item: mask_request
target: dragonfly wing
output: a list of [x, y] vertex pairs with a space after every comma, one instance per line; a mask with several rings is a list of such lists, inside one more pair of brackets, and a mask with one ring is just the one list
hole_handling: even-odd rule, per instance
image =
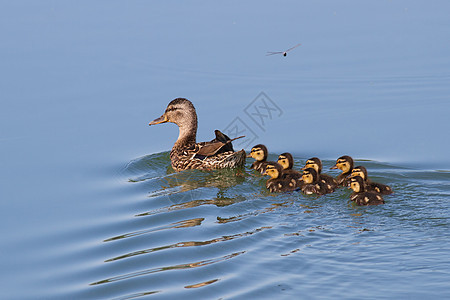
[[281, 54], [285, 52], [267, 52], [266, 56], [278, 54]]
[[301, 45], [302, 44], [298, 44], [294, 46], [285, 51], [286, 52], [290, 51], [295, 48]]

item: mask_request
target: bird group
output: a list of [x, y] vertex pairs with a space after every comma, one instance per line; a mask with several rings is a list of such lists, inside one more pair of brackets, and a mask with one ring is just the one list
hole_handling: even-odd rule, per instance
[[[369, 181], [366, 168], [362, 166], [353, 167], [353, 160], [349, 155], [338, 158], [332, 169], [339, 169], [343, 171], [335, 178], [322, 172], [322, 161], [316, 157], [308, 159], [301, 173], [293, 169], [293, 158], [291, 154], [286, 152], [279, 155], [277, 162], [267, 161], [268, 153], [266, 146], [259, 144], [252, 148], [248, 157], [256, 159], [251, 168], [270, 177], [265, 185], [270, 192], [283, 192], [299, 190], [306, 194], [324, 195], [333, 192], [339, 187], [349, 187], [354, 191], [349, 198], [358, 205], [376, 205], [385, 203], [382, 195], [392, 194], [392, 190], [389, 186]], [[242, 137], [232, 139], [218, 130], [215, 130], [215, 138], [208, 142], [196, 142], [197, 124], [197, 114], [192, 102], [184, 98], [176, 98], [170, 102], [162, 116], [148, 123], [152, 125], [169, 122], [175, 123], [179, 128], [179, 136], [170, 153], [171, 165], [175, 171], [190, 169], [208, 170], [226, 168], [243, 167], [246, 161], [246, 154], [245, 150], [234, 151], [231, 141]]]
[[346, 155], [338, 158], [335, 165], [330, 169], [338, 169], [343, 172], [335, 178], [322, 172], [322, 163], [320, 159], [316, 157], [308, 159], [300, 172], [293, 169], [293, 156], [289, 153], [283, 153], [278, 156], [277, 162], [271, 161], [267, 161], [268, 151], [266, 145], [258, 144], [252, 148], [248, 156], [256, 159], [250, 167], [262, 174], [270, 176], [266, 184], [266, 188], [271, 192], [286, 192], [299, 190], [306, 194], [322, 195], [334, 192], [338, 187], [349, 187], [354, 191], [349, 198], [358, 205], [373, 205], [384, 204], [384, 200], [382, 196], [392, 194], [392, 190], [389, 186], [379, 183], [373, 182], [368, 178], [367, 169], [363, 166], [358, 166], [354, 167], [354, 162], [352, 158]]

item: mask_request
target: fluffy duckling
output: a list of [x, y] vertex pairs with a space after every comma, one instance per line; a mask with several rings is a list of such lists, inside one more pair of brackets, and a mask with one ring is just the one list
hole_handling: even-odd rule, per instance
[[319, 180], [319, 178], [318, 174], [314, 168], [306, 168], [303, 172], [302, 176], [303, 182], [301, 189], [305, 194], [312, 194], [323, 195], [332, 192], [332, 190], [327, 188], [326, 184]]
[[250, 168], [254, 169], [262, 174], [264, 173], [265, 169], [268, 164], [276, 164], [276, 162], [267, 161], [268, 153], [267, 147], [266, 146], [262, 144], [257, 144], [259, 145], [256, 145], [252, 148], [250, 154], [246, 157], [251, 157], [255, 159], [255, 161]]
[[315, 157], [314, 157], [307, 160], [304, 168], [302, 169], [310, 168], [314, 168], [318, 174], [319, 178], [319, 180], [326, 184], [327, 188], [328, 189], [334, 191], [334, 189], [336, 189], [338, 185], [336, 180], [331, 176], [326, 174], [321, 173], [322, 171], [322, 162], [319, 158]]
[[277, 163], [270, 163], [265, 166], [265, 170], [264, 175], [268, 175], [271, 177], [266, 184], [266, 188], [271, 192], [283, 192], [292, 191], [296, 189], [295, 181], [287, 178], [282, 178], [282, 173], [283, 169], [282, 166]]
[[287, 178], [292, 179], [296, 182], [296, 187], [300, 187], [302, 183], [302, 174], [299, 172], [293, 169], [293, 165], [294, 161], [293, 160], [293, 156], [289, 153], [286, 152], [279, 155], [277, 163], [278, 162], [283, 168], [282, 174], [283, 178]]
[[350, 175], [354, 165], [353, 159], [349, 156], [346, 155], [339, 157], [336, 162], [335, 166], [334, 166], [329, 169], [339, 169], [343, 171], [342, 173], [337, 176], [336, 181], [338, 185], [344, 186], [348, 186], [348, 182], [347, 177]]
[[385, 204], [384, 200], [381, 195], [377, 193], [371, 192], [365, 190], [365, 184], [363, 178], [360, 176], [357, 176], [350, 178], [350, 187], [354, 192], [350, 195], [350, 199], [358, 205], [363, 206], [370, 205], [374, 205]]
[[171, 165], [175, 171], [180, 171], [188, 169], [215, 169], [239, 167], [244, 166], [246, 154], [243, 149], [236, 152], [232, 149], [231, 141], [233, 141], [216, 129], [216, 138], [210, 142], [205, 142], [197, 143], [196, 140], [197, 126], [198, 126], [196, 110], [192, 102], [184, 98], [177, 98], [170, 102], [162, 116], [149, 123], [149, 125], [154, 125], [169, 122], [175, 123], [179, 128], [179, 136], [170, 153]]
[[366, 191], [374, 192], [385, 195], [388, 195], [393, 193], [392, 189], [387, 185], [382, 184], [380, 183], [372, 182], [368, 177], [367, 171], [365, 167], [363, 166], [356, 166], [358, 167], [354, 167], [351, 173], [351, 177], [354, 177], [359, 176], [364, 180], [365, 188]]

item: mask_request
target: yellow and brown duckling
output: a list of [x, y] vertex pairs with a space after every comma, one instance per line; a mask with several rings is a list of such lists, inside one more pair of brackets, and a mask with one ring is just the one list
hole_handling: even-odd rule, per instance
[[350, 195], [350, 199], [356, 203], [356, 205], [364, 206], [369, 205], [375, 205], [384, 204], [385, 202], [382, 196], [378, 193], [370, 192], [365, 190], [365, 184], [363, 178], [360, 176], [357, 176], [350, 178], [350, 187], [354, 192]]
[[268, 175], [271, 177], [266, 184], [266, 188], [271, 192], [283, 192], [292, 191], [297, 188], [295, 182], [291, 179], [287, 178], [283, 178], [282, 175], [283, 168], [280, 164], [276, 163], [268, 163], [265, 167], [264, 175]]
[[321, 181], [320, 182], [319, 176], [315, 169], [313, 168], [306, 168], [303, 172], [302, 177], [303, 181], [303, 185], [301, 187], [302, 192], [309, 195], [310, 194], [311, 194], [323, 195], [334, 191], [327, 188], [326, 184]]
[[252, 148], [249, 155], [246, 157], [251, 157], [255, 159], [255, 161], [251, 166], [252, 169], [254, 169], [262, 174], [265, 172], [265, 169], [268, 164], [276, 164], [276, 162], [267, 161], [268, 153], [267, 147], [266, 146], [262, 144], [258, 144], [253, 147]]
[[348, 186], [348, 181], [347, 177], [350, 175], [354, 165], [353, 159], [349, 156], [346, 155], [339, 157], [336, 162], [336, 164], [330, 169], [338, 169], [342, 170], [342, 173], [337, 176], [336, 181], [338, 185], [344, 186]]
[[365, 188], [366, 191], [374, 192], [385, 195], [388, 195], [393, 193], [392, 189], [387, 185], [379, 183], [373, 182], [368, 178], [368, 176], [367, 169], [363, 166], [356, 166], [358, 167], [354, 167], [351, 173], [351, 177], [354, 177], [359, 176], [364, 180]]
[[278, 162], [283, 168], [282, 174], [283, 178], [288, 178], [295, 181], [296, 187], [300, 187], [302, 183], [302, 173], [293, 169], [294, 159], [293, 161], [293, 156], [289, 153], [286, 152], [279, 155], [277, 163]]
[[206, 170], [215, 169], [240, 167], [244, 165], [246, 155], [244, 150], [234, 151], [231, 143], [231, 139], [216, 129], [216, 138], [209, 142], [196, 143], [196, 136], [198, 123], [196, 111], [194, 105], [188, 100], [184, 98], [177, 98], [170, 102], [162, 116], [149, 123], [149, 125], [154, 125], [169, 122], [175, 123], [179, 128], [179, 136], [170, 153], [171, 165], [175, 171], [180, 171], [188, 169], [202, 169]]
[[322, 162], [319, 158], [315, 157], [314, 157], [307, 160], [303, 169], [310, 168], [314, 168], [318, 174], [319, 178], [319, 180], [326, 184], [327, 189], [331, 190], [329, 191], [334, 191], [337, 187], [338, 186], [337, 182], [332, 176], [325, 174], [322, 173]]

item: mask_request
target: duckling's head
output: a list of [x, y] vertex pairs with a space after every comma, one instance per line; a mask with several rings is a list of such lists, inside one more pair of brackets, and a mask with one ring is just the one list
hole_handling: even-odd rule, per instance
[[353, 191], [357, 193], [362, 192], [364, 192], [364, 181], [362, 177], [360, 176], [355, 176], [350, 179], [350, 187]]
[[267, 164], [267, 165], [265, 169], [264, 175], [268, 175], [272, 178], [276, 179], [277, 177], [278, 179], [281, 174], [282, 170], [283, 169], [281, 165], [277, 163], [276, 163]]
[[353, 160], [350, 156], [344, 155], [346, 156], [342, 156], [337, 159], [335, 166], [331, 167], [331, 169], [339, 169], [343, 171], [343, 173], [345, 173], [350, 172], [353, 168]]
[[302, 178], [305, 183], [308, 184], [315, 183], [318, 179], [318, 175], [317, 171], [313, 168], [307, 168], [303, 170]]
[[154, 125], [169, 122], [176, 123], [179, 127], [183, 127], [191, 125], [193, 123], [197, 124], [197, 116], [195, 108], [191, 101], [184, 98], [176, 98], [169, 103], [163, 115], [160, 117], [149, 123], [149, 125]]
[[367, 169], [363, 166], [358, 166], [353, 168], [351, 173], [351, 177], [355, 177], [358, 176], [362, 177], [363, 180], [367, 180]]
[[305, 166], [303, 169], [311, 168], [315, 169], [318, 174], [320, 174], [322, 170], [322, 163], [320, 159], [316, 157], [314, 157], [309, 159], [308, 159], [305, 164]]
[[265, 145], [259, 144], [252, 148], [250, 154], [247, 156], [253, 158], [257, 161], [264, 161], [266, 160], [268, 155], [268, 151]]
[[291, 154], [289, 153], [283, 153], [279, 155], [277, 163], [278, 162], [283, 168], [284, 169], [292, 169], [293, 167], [293, 158]]

